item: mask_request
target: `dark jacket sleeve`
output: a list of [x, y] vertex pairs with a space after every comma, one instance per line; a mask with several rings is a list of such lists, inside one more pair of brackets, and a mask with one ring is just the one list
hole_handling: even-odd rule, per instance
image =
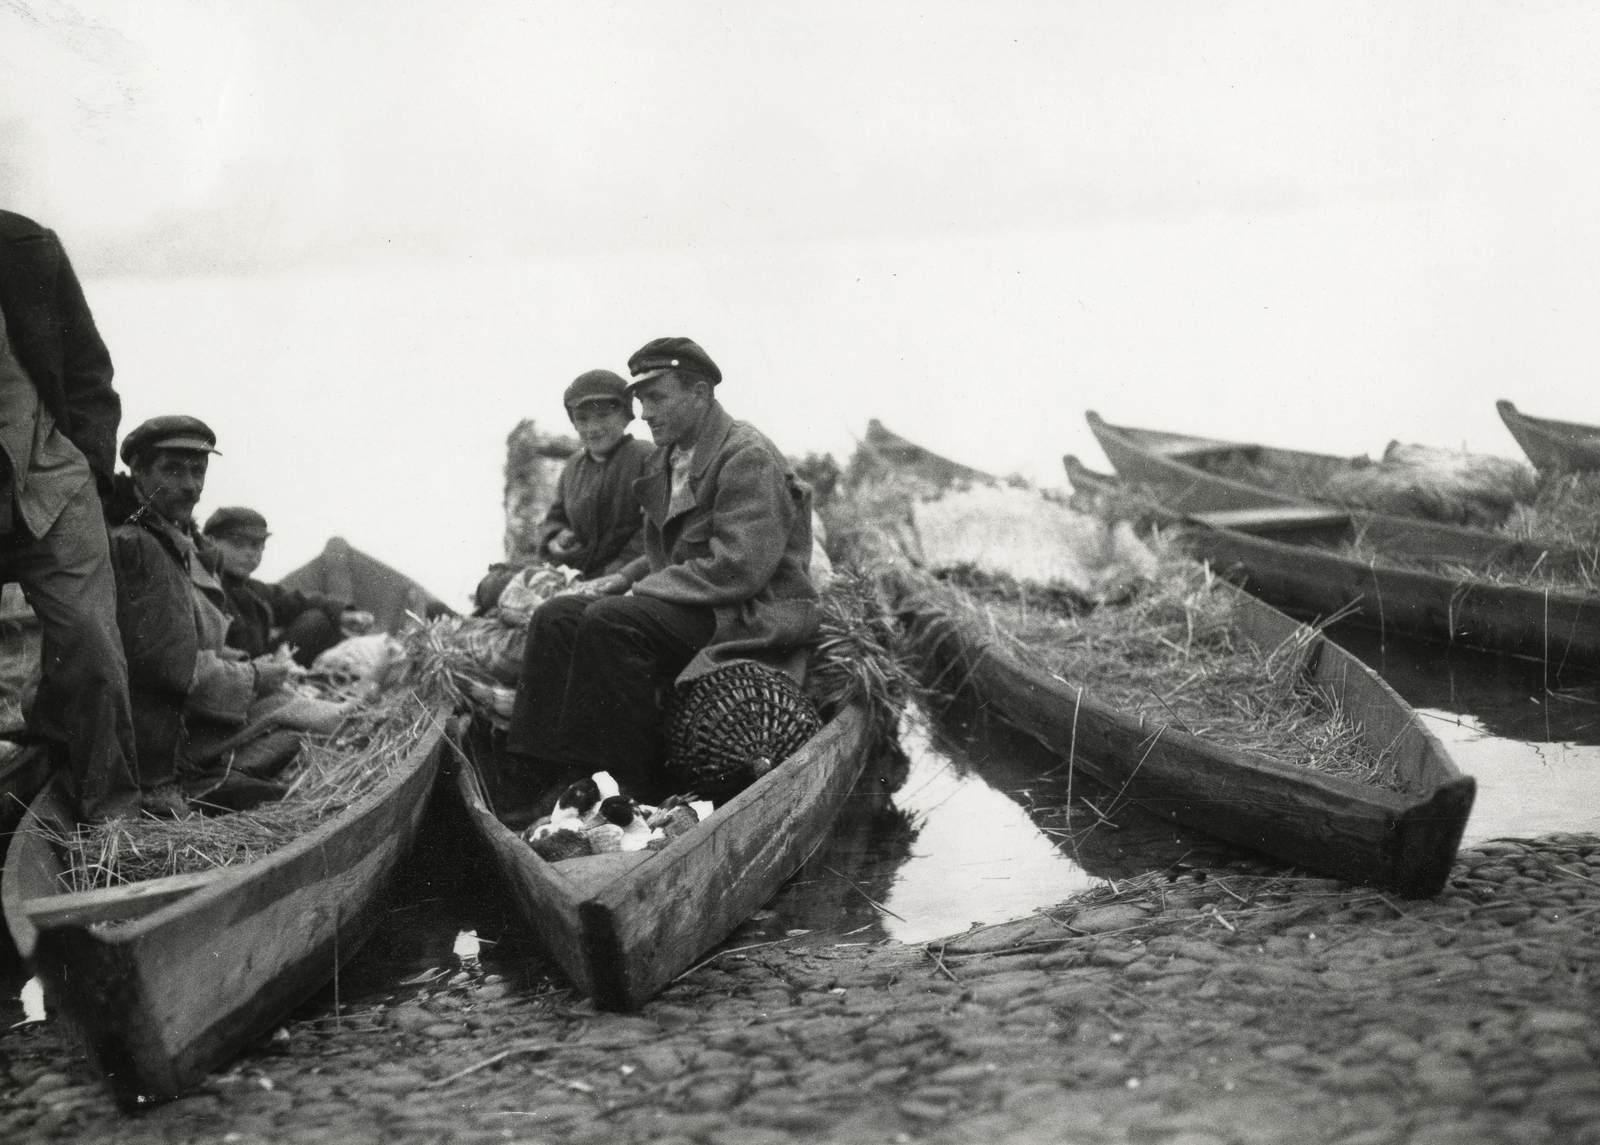
[[138, 525], [124, 525], [110, 532], [110, 545], [117, 584], [117, 616], [132, 690], [182, 702], [191, 688], [199, 651], [190, 598], [180, 576], [171, 571], [172, 562], [156, 539]]
[[322, 611], [337, 627], [348, 604], [344, 601], [324, 594], [298, 591], [281, 585], [251, 580], [249, 584], [252, 590], [266, 602], [272, 613], [272, 623], [277, 627], [284, 627], [306, 612], [312, 610]]
[[53, 231], [49, 234], [59, 253], [56, 306], [62, 326], [63, 382], [67, 420], [66, 436], [83, 452], [95, 474], [103, 498], [110, 498], [121, 407], [120, 398], [112, 386], [113, 366], [106, 346], [99, 334], [79, 282], [66, 255]]
[[752, 442], [736, 450], [720, 467], [711, 514], [696, 514], [686, 525], [675, 549], [688, 558], [650, 573], [634, 585], [635, 593], [680, 604], [725, 607], [749, 601], [768, 584], [782, 559], [797, 509], [782, 468], [767, 450]]

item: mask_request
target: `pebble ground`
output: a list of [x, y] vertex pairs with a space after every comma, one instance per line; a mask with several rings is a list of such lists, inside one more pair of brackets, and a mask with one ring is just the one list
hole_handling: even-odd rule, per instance
[[811, 1139], [845, 1142], [1127, 1142], [1179, 1145], [1600, 1142], [1600, 1022], [1596, 1022], [1600, 916], [1600, 838], [1585, 835], [1490, 843], [1462, 853], [1447, 891], [1430, 902], [1401, 902], [1368, 889], [1239, 866], [1134, 880], [1026, 919], [925, 946], [753, 944], [739, 936], [635, 1016], [603, 1014], [552, 982], [520, 985], [469, 969], [392, 1000], [301, 1011], [286, 1028], [189, 1096], [135, 1115], [121, 1114], [47, 1021], [0, 1037], [0, 1141], [215, 1142], [665, 1142], [748, 1145]]

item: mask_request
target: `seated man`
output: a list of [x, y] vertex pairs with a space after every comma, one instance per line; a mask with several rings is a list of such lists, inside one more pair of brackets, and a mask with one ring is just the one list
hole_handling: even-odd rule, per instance
[[188, 810], [182, 784], [214, 761], [208, 756], [259, 713], [258, 701], [276, 698], [288, 676], [288, 667], [274, 656], [252, 659], [225, 644], [230, 622], [217, 553], [195, 530], [192, 514], [204, 488], [209, 456], [215, 452], [215, 435], [202, 421], [182, 415], [147, 420], [128, 434], [119, 452], [131, 471], [141, 509], [111, 533], [111, 551], [117, 579], [117, 617], [128, 667], [139, 780], [148, 810], [178, 816]]
[[722, 373], [702, 348], [685, 337], [651, 341], [628, 361], [635, 393], [658, 448], [633, 489], [645, 513], [644, 556], [622, 570], [587, 583], [584, 593], [555, 597], [534, 612], [507, 746], [527, 773], [523, 781], [544, 792], [601, 769], [611, 772], [628, 795], [649, 800], [665, 794], [664, 741], [658, 685], [687, 682], [729, 660], [756, 659], [799, 676], [819, 620], [818, 595], [806, 573], [812, 545], [810, 494], [778, 448], [751, 425], [731, 419], [714, 397]]
[[345, 602], [320, 594], [302, 592], [251, 578], [261, 563], [269, 534], [265, 518], [249, 508], [230, 507], [216, 510], [207, 520], [203, 532], [221, 556], [221, 583], [233, 621], [227, 636], [227, 644], [254, 658], [287, 646], [300, 666], [309, 668], [319, 654], [343, 640], [345, 627], [364, 630], [373, 623], [370, 614], [358, 612]]
[[643, 554], [642, 513], [633, 493], [633, 483], [642, 475], [654, 448], [626, 433], [633, 416], [632, 399], [625, 381], [608, 370], [592, 370], [577, 377], [565, 391], [563, 403], [584, 447], [567, 462], [558, 481], [557, 494], [537, 532], [538, 553], [552, 564], [574, 567], [585, 580], [615, 573]]

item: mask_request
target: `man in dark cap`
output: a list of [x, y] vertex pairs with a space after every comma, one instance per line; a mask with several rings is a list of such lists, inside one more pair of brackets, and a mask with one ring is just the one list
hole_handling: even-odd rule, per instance
[[507, 745], [542, 787], [557, 787], [574, 776], [607, 769], [634, 796], [650, 799], [665, 792], [663, 718], [657, 699], [661, 685], [684, 684], [731, 660], [753, 659], [800, 677], [819, 620], [818, 595], [806, 572], [812, 546], [810, 494], [778, 448], [751, 425], [730, 418], [715, 397], [722, 373], [702, 348], [685, 337], [653, 340], [630, 358], [631, 386], [658, 448], [632, 489], [644, 511], [644, 556], [616, 574], [594, 581], [585, 595], [556, 597], [536, 610], [530, 623], [525, 662]]
[[133, 778], [134, 748], [126, 669], [116, 626], [115, 589], [99, 498], [109, 496], [120, 401], [112, 386], [112, 364], [64, 250], [54, 233], [19, 215], [0, 211], [0, 580], [19, 582], [41, 624], [43, 677], [29, 720], [29, 730], [53, 745], [64, 758], [81, 815], [94, 820], [138, 813], [140, 795]]
[[206, 744], [223, 740], [249, 722], [254, 702], [272, 697], [287, 680], [288, 667], [277, 657], [250, 658], [225, 644], [231, 620], [221, 579], [221, 554], [194, 528], [193, 511], [203, 491], [210, 455], [217, 452], [215, 434], [199, 419], [181, 415], [152, 418], [127, 434], [120, 455], [129, 467], [141, 509], [110, 535], [117, 576], [117, 612], [128, 669], [138, 756], [138, 777], [148, 811], [181, 816], [188, 808], [182, 781], [194, 777]]
[[262, 561], [269, 532], [265, 518], [253, 509], [227, 506], [214, 511], [204, 524], [203, 535], [215, 546], [221, 558], [221, 581], [233, 622], [227, 634], [227, 644], [253, 658], [287, 647], [300, 665], [309, 668], [319, 654], [342, 641], [346, 627], [363, 631], [372, 625], [372, 615], [356, 611], [344, 601], [318, 593], [303, 592], [252, 578]]

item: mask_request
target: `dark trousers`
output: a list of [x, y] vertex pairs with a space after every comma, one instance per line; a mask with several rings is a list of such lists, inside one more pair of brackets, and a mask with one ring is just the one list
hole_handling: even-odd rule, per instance
[[650, 801], [670, 792], [662, 768], [665, 756], [664, 714], [657, 696], [712, 638], [716, 618], [711, 608], [673, 604], [643, 596], [586, 597], [560, 596], [538, 607], [530, 620], [522, 678], [512, 718], [507, 747], [536, 771], [536, 780], [548, 787], [602, 770], [609, 772], [627, 794]]
[[42, 679], [29, 720], [29, 731], [62, 748], [81, 813], [90, 816], [137, 809], [138, 789], [133, 776], [135, 753], [126, 664], [116, 618], [116, 594], [106, 529], [94, 481], [86, 481], [43, 538], [33, 539], [20, 530], [0, 539], [0, 580], [18, 582], [40, 622], [42, 633]]

